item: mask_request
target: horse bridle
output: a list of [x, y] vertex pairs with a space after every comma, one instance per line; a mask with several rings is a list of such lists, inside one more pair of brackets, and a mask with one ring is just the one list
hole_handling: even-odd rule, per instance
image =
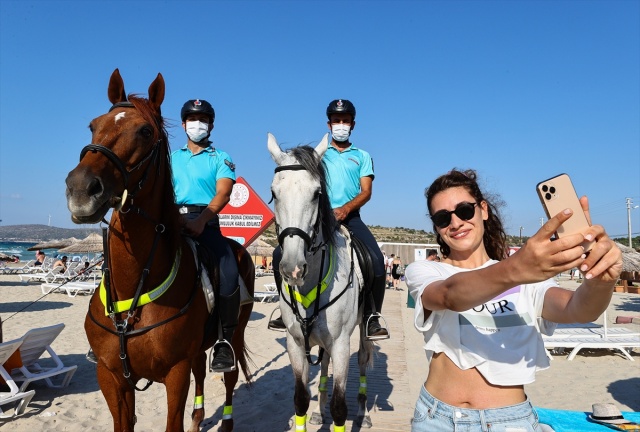
[[[88, 152], [96, 153], [100, 153], [106, 157], [117, 169], [122, 175], [124, 183], [124, 191], [121, 198], [120, 203], [116, 210], [120, 210], [124, 205], [128, 197], [133, 201], [134, 196], [141, 190], [148, 177], [149, 171], [153, 163], [149, 163], [144, 171], [141, 179], [138, 183], [136, 192], [128, 193], [130, 175], [137, 170], [150, 159], [156, 160], [162, 138], [159, 138], [153, 146], [150, 152], [139, 162], [128, 171], [125, 165], [122, 161], [113, 151], [102, 144], [91, 144], [87, 145], [81, 150], [80, 157], [80, 162]], [[116, 108], [135, 108], [134, 104], [130, 102], [120, 102], [115, 104], [110, 108], [109, 112]]]
[[[321, 212], [319, 211], [313, 227], [313, 231], [311, 236], [301, 229], [297, 227], [287, 227], [282, 230], [280, 226], [276, 221], [276, 233], [279, 246], [284, 249], [283, 242], [286, 237], [299, 236], [304, 242], [308, 253], [314, 254], [326, 244], [327, 239], [322, 243], [316, 246], [314, 246], [321, 228], [322, 218]], [[303, 165], [297, 164], [286, 165], [275, 167], [274, 174], [282, 171], [294, 171], [307, 170]], [[272, 193], [272, 198], [270, 202], [275, 198]]]

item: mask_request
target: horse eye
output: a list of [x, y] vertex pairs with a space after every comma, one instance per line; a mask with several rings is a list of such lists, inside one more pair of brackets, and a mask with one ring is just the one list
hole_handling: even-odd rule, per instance
[[152, 134], [152, 130], [148, 127], [144, 126], [141, 130], [142, 135], [146, 138], [149, 138]]
[[316, 200], [320, 197], [321, 193], [321, 189], [320, 191], [319, 189], [314, 192], [314, 194], [313, 199]]

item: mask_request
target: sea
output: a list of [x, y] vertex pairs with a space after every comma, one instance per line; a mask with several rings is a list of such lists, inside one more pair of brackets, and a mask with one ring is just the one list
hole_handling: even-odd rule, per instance
[[[14, 255], [19, 257], [21, 262], [35, 259], [36, 251], [28, 251], [27, 249], [35, 245], [37, 243], [19, 242], [12, 242], [0, 241], [0, 253], [3, 253], [7, 255]], [[48, 256], [58, 257], [58, 250], [54, 249], [47, 249], [43, 251]]]

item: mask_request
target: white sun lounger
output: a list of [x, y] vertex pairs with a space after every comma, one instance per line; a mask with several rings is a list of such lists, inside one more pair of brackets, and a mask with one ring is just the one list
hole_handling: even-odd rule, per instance
[[274, 302], [278, 301], [279, 297], [278, 293], [276, 292], [254, 292], [254, 301], [264, 303]]
[[587, 348], [598, 348], [619, 350], [628, 360], [635, 361], [629, 352], [632, 348], [640, 348], [640, 333], [623, 327], [617, 327], [611, 328], [608, 324], [607, 312], [605, 311], [602, 316], [603, 320], [603, 325], [593, 323], [579, 324], [559, 324], [552, 336], [543, 335], [543, 340], [545, 348], [550, 350], [561, 348], [572, 349], [566, 360], [573, 360], [580, 350]]
[[74, 297], [79, 294], [92, 295], [97, 287], [98, 283], [89, 281], [85, 282], [78, 281], [80, 282], [69, 282], [65, 284], [55, 283], [41, 283], [41, 289], [43, 294], [47, 294], [51, 292], [62, 292], [66, 293], [70, 297]]
[[634, 348], [640, 348], [640, 337], [585, 337], [570, 336], [565, 338], [555, 337], [549, 337], [543, 336], [544, 345], [546, 349], [555, 349], [557, 348], [572, 349], [566, 359], [570, 361], [573, 360], [580, 350], [587, 348], [607, 349], [620, 351], [629, 361], [635, 361], [630, 354], [630, 350]]
[[26, 392], [20, 390], [13, 378], [10, 375], [3, 365], [15, 351], [17, 351], [22, 343], [22, 339], [17, 339], [17, 340], [0, 343], [0, 374], [9, 387], [9, 392], [0, 391], [0, 414], [0, 418], [7, 418], [12, 416], [3, 414], [1, 406], [7, 404], [14, 402], [18, 402], [18, 403], [14, 410], [14, 417], [23, 413], [31, 400], [35, 394], [35, 390], [31, 390]]
[[[63, 323], [52, 326], [32, 329], [26, 332], [24, 336], [20, 339], [22, 343], [19, 348], [23, 366], [9, 371], [13, 380], [17, 382], [23, 382], [19, 391], [24, 391], [30, 383], [39, 380], [44, 380], [49, 387], [60, 388], [68, 386], [72, 377], [77, 369], [77, 365], [65, 366], [62, 361], [51, 347], [51, 343], [56, 339], [64, 327]], [[54, 384], [51, 378], [61, 376], [62, 378], [60, 384]], [[46, 350], [51, 358], [40, 358]], [[55, 364], [52, 366], [44, 366], [45, 362]]]

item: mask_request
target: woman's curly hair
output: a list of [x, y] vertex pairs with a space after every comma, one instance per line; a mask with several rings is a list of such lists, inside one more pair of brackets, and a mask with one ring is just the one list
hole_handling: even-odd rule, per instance
[[[466, 170], [462, 171], [455, 169], [437, 178], [425, 191], [429, 213], [433, 214], [431, 206], [432, 200], [435, 195], [441, 192], [454, 187], [464, 187], [474, 198], [479, 205], [484, 200], [487, 204], [488, 218], [484, 223], [484, 231], [483, 240], [485, 248], [490, 258], [497, 260], [501, 260], [509, 256], [508, 249], [507, 237], [500, 219], [497, 206], [484, 196], [477, 182], [477, 173], [473, 170]], [[443, 257], [448, 257], [451, 251], [449, 247], [440, 236], [437, 229], [434, 224], [433, 228], [436, 235], [436, 241], [440, 246]]]

